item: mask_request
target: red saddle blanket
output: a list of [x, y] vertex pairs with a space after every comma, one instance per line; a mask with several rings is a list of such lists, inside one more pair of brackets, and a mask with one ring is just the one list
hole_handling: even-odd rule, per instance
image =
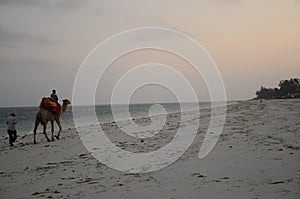
[[55, 111], [55, 112], [60, 110], [60, 107], [57, 103], [53, 101], [51, 97], [43, 97], [41, 102], [39, 108], [43, 108], [50, 111]]

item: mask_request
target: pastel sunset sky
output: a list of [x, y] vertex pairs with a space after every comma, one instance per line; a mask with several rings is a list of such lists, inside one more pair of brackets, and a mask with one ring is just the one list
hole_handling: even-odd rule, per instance
[[[281, 79], [296, 77], [300, 77], [300, 0], [204, 0], [178, 1], [180, 0], [150, 1], [142, 0], [108, 1], [53, 0], [46, 1], [30, 0], [26, 1], [8, 0], [0, 0], [0, 106], [25, 106], [38, 105], [42, 96], [48, 96], [53, 88], [57, 90], [60, 98], [71, 98], [73, 86], [78, 69], [85, 58], [94, 47], [109, 37], [123, 31], [135, 28], [151, 26], [168, 28], [187, 34], [203, 46], [210, 55], [218, 67], [223, 79], [228, 100], [252, 99], [255, 95], [255, 91], [261, 86], [275, 87]], [[130, 54], [112, 64], [113, 69], [103, 81], [98, 84], [102, 90], [96, 93], [96, 103], [109, 103], [110, 93], [114, 83], [125, 69], [129, 69], [137, 64], [152, 62], [164, 62], [182, 72], [192, 83], [195, 88], [200, 101], [210, 100], [202, 78], [194, 76], [187, 63], [169, 54], [155, 51], [145, 51]], [[173, 96], [162, 88], [151, 87], [142, 89], [133, 96], [133, 102], [173, 101]], [[157, 92], [163, 93], [158, 97]]]

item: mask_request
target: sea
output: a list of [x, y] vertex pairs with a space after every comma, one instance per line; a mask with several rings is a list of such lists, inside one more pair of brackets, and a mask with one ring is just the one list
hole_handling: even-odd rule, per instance
[[[7, 136], [7, 124], [6, 126], [7, 117], [13, 112], [17, 115], [17, 122], [18, 122], [16, 126], [18, 135], [32, 134], [34, 126], [36, 114], [40, 107], [35, 106], [33, 107], [4, 107], [0, 108], [0, 136]], [[87, 122], [92, 116], [95, 109], [97, 118], [99, 123], [103, 123], [115, 121], [112, 112], [112, 105], [96, 105], [94, 106], [79, 106], [75, 109], [71, 106], [68, 107], [61, 117], [61, 124], [64, 129], [75, 128], [73, 117], [73, 109], [80, 112], [80, 116], [82, 122], [79, 125], [79, 127], [84, 127]], [[152, 111], [151, 115], [156, 115], [151, 108], [154, 104], [130, 104], [129, 109], [130, 116], [133, 118], [148, 117], [150, 108]], [[186, 103], [182, 104], [176, 103], [159, 103], [164, 109], [164, 114], [179, 112], [181, 111], [183, 106], [185, 111], [193, 110], [196, 104], [190, 103]], [[128, 105], [115, 105], [114, 110], [115, 112], [120, 113], [124, 112], [128, 106]], [[199, 109], [205, 108], [209, 108], [212, 104], [209, 102], [203, 102], [199, 103]], [[50, 130], [51, 126], [50, 123], [47, 127], [47, 132], [51, 131]], [[42, 128], [40, 124], [38, 132], [42, 132]], [[161, 111], [157, 111], [157, 115], [161, 114]], [[55, 130], [59, 130], [56, 124], [55, 126]], [[124, 113], [124, 120], [127, 119], [125, 115]]]

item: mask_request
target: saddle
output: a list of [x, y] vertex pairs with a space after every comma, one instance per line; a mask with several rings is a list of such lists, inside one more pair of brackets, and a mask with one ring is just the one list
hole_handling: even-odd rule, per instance
[[51, 97], [43, 97], [41, 102], [39, 106], [40, 109], [44, 108], [45, 109], [52, 112], [56, 112], [60, 111], [60, 107], [56, 102], [55, 103]]

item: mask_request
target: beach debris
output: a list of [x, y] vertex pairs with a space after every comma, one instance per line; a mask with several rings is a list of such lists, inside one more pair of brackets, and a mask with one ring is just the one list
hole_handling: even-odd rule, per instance
[[200, 178], [206, 177], [206, 176], [200, 173], [193, 173], [192, 176]]
[[295, 150], [299, 150], [300, 148], [300, 147], [295, 146], [291, 145], [284, 145], [286, 148]]
[[34, 192], [34, 193], [31, 194], [33, 195], [37, 195], [42, 194], [38, 192]]
[[91, 182], [96, 183], [98, 182], [94, 182], [93, 181], [93, 179], [88, 177], [88, 178], [81, 179], [75, 182], [79, 184], [85, 183], [89, 183], [90, 184], [91, 183], [93, 183]]
[[267, 184], [274, 184], [272, 185], [277, 184], [281, 184], [286, 182], [282, 181], [273, 181], [275, 182], [270, 182]]

